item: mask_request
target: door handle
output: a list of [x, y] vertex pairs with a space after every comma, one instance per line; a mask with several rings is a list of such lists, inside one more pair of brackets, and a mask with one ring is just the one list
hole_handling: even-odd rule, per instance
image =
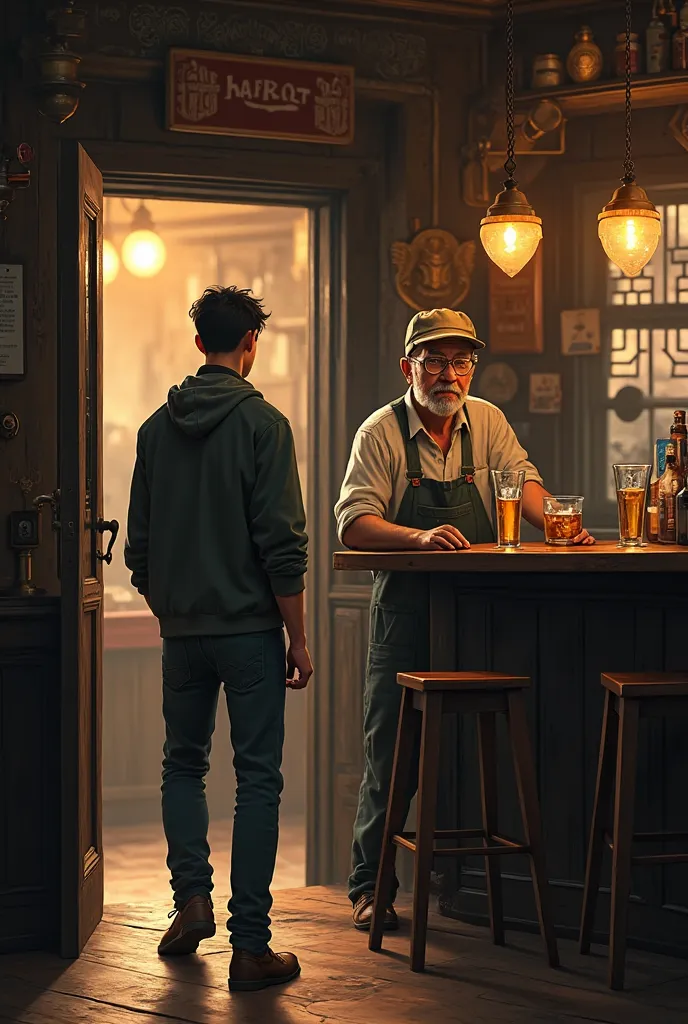
[[116, 520], [106, 521], [101, 518], [97, 522], [94, 529], [101, 534], [109, 532], [111, 536], [106, 551], [103, 553], [97, 550], [96, 555], [99, 560], [104, 562], [109, 565], [112, 561], [112, 552], [119, 530], [119, 522]]
[[51, 525], [53, 530], [58, 530], [61, 528], [60, 513], [60, 490], [56, 489], [49, 495], [41, 495], [35, 498], [33, 502], [34, 507], [40, 511], [45, 505], [49, 505], [51, 509]]

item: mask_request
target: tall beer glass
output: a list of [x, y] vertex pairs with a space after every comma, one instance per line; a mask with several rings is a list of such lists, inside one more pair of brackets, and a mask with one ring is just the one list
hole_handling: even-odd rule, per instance
[[617, 495], [620, 547], [641, 547], [643, 540], [647, 490], [651, 469], [651, 465], [623, 465], [615, 464], [613, 468]]
[[499, 471], [493, 470], [491, 474], [496, 503], [497, 523], [497, 546], [501, 548], [518, 548], [520, 544], [520, 531], [523, 487], [525, 480], [525, 470], [511, 471]]

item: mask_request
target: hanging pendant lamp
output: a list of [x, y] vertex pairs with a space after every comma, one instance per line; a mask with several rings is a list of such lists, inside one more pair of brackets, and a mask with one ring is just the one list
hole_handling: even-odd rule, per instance
[[123, 242], [121, 251], [122, 261], [126, 269], [134, 276], [145, 278], [149, 278], [158, 274], [164, 266], [166, 261], [166, 248], [163, 241], [156, 231], [150, 211], [146, 207], [142, 199], [139, 206], [133, 215], [130, 232]]
[[506, 41], [507, 45], [506, 102], [507, 159], [503, 167], [507, 175], [503, 190], [496, 196], [495, 201], [481, 221], [480, 236], [483, 247], [491, 260], [511, 278], [519, 273], [535, 253], [542, 236], [542, 222], [528, 202], [524, 193], [518, 189], [515, 179], [514, 82], [513, 0], [507, 0]]
[[598, 216], [598, 234], [604, 250], [609, 259], [628, 277], [636, 277], [652, 257], [657, 247], [661, 233], [660, 215], [644, 190], [636, 184], [631, 142], [631, 71], [630, 48], [631, 26], [631, 0], [626, 0], [626, 41], [625, 45], [626, 75], [625, 119], [625, 151], [623, 183], [614, 193], [611, 200]]

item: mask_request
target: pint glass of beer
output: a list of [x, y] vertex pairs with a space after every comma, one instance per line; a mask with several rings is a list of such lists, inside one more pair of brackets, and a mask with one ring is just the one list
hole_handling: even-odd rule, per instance
[[501, 548], [518, 548], [520, 544], [520, 531], [523, 487], [525, 480], [525, 470], [511, 471], [494, 471], [491, 473], [496, 503], [497, 523], [497, 546]]
[[613, 467], [617, 496], [618, 507], [620, 547], [641, 547], [643, 540], [647, 490], [651, 469], [650, 465], [615, 465]]
[[543, 510], [545, 542], [550, 545], [561, 546], [572, 545], [576, 536], [582, 532], [582, 509], [584, 498], [580, 496], [548, 496], [543, 498]]

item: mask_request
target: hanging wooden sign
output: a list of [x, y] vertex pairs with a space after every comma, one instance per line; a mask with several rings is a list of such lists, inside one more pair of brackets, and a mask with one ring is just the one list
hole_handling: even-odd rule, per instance
[[317, 64], [304, 61], [275, 60], [212, 52], [172, 49], [169, 54], [167, 93], [167, 127], [173, 131], [268, 138], [343, 145], [351, 144], [354, 134], [354, 69], [346, 66]]
[[491, 352], [503, 354], [542, 353], [543, 349], [542, 280], [542, 242], [533, 257], [515, 277], [511, 278], [490, 261], [489, 268], [489, 306], [490, 328], [489, 344]]

